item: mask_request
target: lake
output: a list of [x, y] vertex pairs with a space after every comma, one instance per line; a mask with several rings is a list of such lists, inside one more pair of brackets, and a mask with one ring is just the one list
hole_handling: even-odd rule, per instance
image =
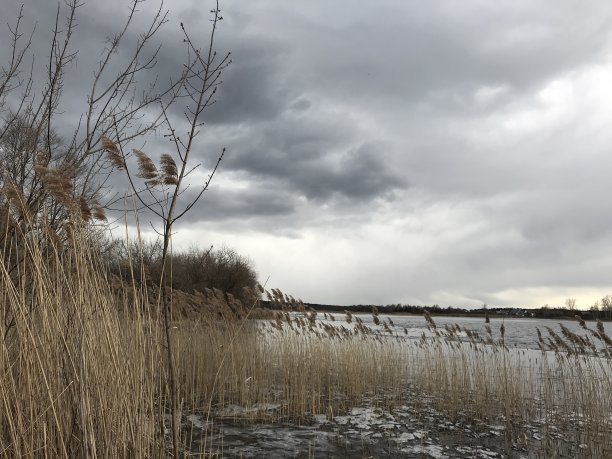
[[[503, 323], [505, 330], [505, 343], [508, 348], [539, 349], [537, 330], [539, 328], [543, 336], [547, 337], [546, 326], [561, 336], [560, 323], [576, 334], [583, 335], [588, 334], [576, 320], [565, 320], [522, 318], [502, 318], [496, 317], [490, 319], [490, 325], [494, 341], [501, 339], [500, 327]], [[428, 323], [423, 316], [405, 315], [395, 315], [379, 314], [380, 325], [375, 325], [372, 314], [353, 314], [353, 324], [346, 324], [346, 314], [333, 314], [334, 320], [325, 319], [323, 313], [319, 313], [317, 318], [324, 322], [337, 325], [341, 324], [345, 326], [353, 325], [357, 316], [368, 326], [377, 331], [384, 332], [383, 322], [392, 321], [394, 333], [415, 339], [421, 338], [424, 332], [427, 337], [432, 335], [428, 327]], [[446, 325], [459, 325], [462, 330], [467, 329], [476, 331], [483, 337], [487, 336], [485, 319], [482, 317], [432, 316], [438, 328], [443, 330]], [[612, 337], [612, 322], [603, 322], [605, 332]], [[591, 336], [589, 337], [597, 347], [603, 347], [601, 341]], [[596, 321], [585, 322], [590, 329], [596, 330]]]

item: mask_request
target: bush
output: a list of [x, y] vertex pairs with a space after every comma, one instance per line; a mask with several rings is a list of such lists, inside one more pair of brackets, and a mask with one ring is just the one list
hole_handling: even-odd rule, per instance
[[[194, 291], [203, 292], [207, 289], [217, 289], [238, 299], [246, 306], [251, 306], [253, 292], [257, 291], [257, 274], [253, 261], [229, 247], [224, 246], [217, 250], [193, 247], [188, 250], [174, 253], [172, 257], [170, 280], [172, 288], [190, 293]], [[143, 266], [142, 273], [133, 273], [139, 284], [146, 280], [158, 286], [162, 272], [161, 257], [161, 244], [157, 242], [144, 242], [138, 249], [135, 245], [130, 244], [119, 249], [120, 253], [111, 255], [108, 259], [114, 263], [119, 262], [113, 269], [115, 273], [119, 274], [125, 279], [131, 278], [132, 274], [128, 269], [131, 258], [132, 266]], [[245, 293], [245, 288], [249, 289], [251, 293]]]
[[[244, 302], [249, 300], [251, 296], [245, 296], [244, 290], [247, 286], [251, 291], [255, 291], [257, 284], [257, 274], [252, 261], [231, 248], [223, 247], [217, 250], [205, 250], [198, 248], [193, 248], [186, 252], [175, 254], [172, 260], [172, 284], [173, 288], [185, 291], [203, 291], [207, 288], [215, 288], [227, 293]], [[160, 274], [158, 265], [156, 270], [152, 270], [152, 274]]]

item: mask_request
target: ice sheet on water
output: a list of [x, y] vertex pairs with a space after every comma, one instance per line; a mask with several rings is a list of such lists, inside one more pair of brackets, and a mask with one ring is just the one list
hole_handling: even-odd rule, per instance
[[[418, 406], [406, 404], [386, 410], [380, 407], [364, 406], [351, 409], [346, 415], [331, 418], [321, 413], [312, 415], [312, 422], [301, 425], [288, 424], [276, 425], [245, 425], [239, 422], [235, 423], [232, 417], [240, 418], [256, 410], [266, 412], [280, 408], [279, 404], [261, 404], [248, 407], [230, 406], [223, 410], [215, 422], [216, 430], [208, 429], [201, 416], [191, 415], [185, 417], [194, 427], [208, 431], [207, 435], [212, 435], [207, 444], [216, 446], [221, 445], [229, 457], [285, 457], [289, 454], [299, 455], [307, 451], [315, 451], [315, 457], [338, 457], [337, 453], [342, 452], [341, 457], [355, 457], [347, 454], [347, 449], [359, 456], [364, 454], [376, 457], [393, 453], [394, 457], [427, 457], [436, 459], [446, 457], [475, 458], [486, 459], [500, 457], [505, 451], [499, 436], [504, 435], [507, 425], [503, 418], [482, 422], [472, 422], [448, 418], [447, 414], [428, 406], [422, 406], [420, 398]], [[519, 443], [513, 444], [513, 458], [521, 457], [519, 451], [527, 452], [534, 448], [540, 448], [545, 435], [547, 439], [557, 438], [559, 434], [555, 426], [548, 425], [545, 434], [536, 419], [521, 425], [522, 432]], [[573, 445], [573, 452], [582, 451], [579, 441]]]
[[499, 453], [489, 450], [483, 447], [476, 447], [460, 446], [455, 448], [458, 453], [464, 454], [469, 457], [478, 458], [498, 458], [502, 456]]
[[202, 416], [196, 415], [189, 415], [185, 417], [192, 425], [199, 429], [204, 429], [204, 424]]
[[421, 439], [427, 437], [427, 432], [422, 430], [417, 430], [410, 432], [404, 432], [399, 435], [395, 440], [397, 444], [405, 443]]
[[217, 415], [221, 417], [239, 417], [254, 413], [263, 412], [269, 412], [277, 410], [282, 405], [278, 404], [263, 403], [259, 403], [253, 405], [249, 407], [245, 407], [237, 405], [229, 405], [218, 412]]
[[417, 445], [413, 446], [402, 448], [401, 452], [418, 455], [426, 455], [429, 457], [437, 459], [444, 459], [449, 458], [449, 455], [444, 452], [445, 448], [441, 446], [437, 445]]
[[337, 416], [333, 419], [337, 424], [342, 426], [349, 425], [355, 429], [363, 431], [368, 431], [374, 428], [386, 430], [392, 430], [399, 426], [399, 423], [395, 421], [395, 417], [391, 414], [383, 411], [377, 408], [369, 408], [359, 407], [357, 408], [353, 408], [349, 414], [345, 416]]

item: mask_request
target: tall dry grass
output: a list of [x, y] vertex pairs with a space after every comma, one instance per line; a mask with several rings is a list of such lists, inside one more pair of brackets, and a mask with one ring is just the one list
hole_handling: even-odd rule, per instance
[[[306, 420], [310, 414], [324, 414], [331, 418], [363, 404], [382, 406], [389, 409], [406, 402], [421, 404], [424, 410], [434, 408], [456, 422], [503, 427], [505, 450], [527, 444], [526, 434], [537, 431], [544, 436], [540, 447], [553, 455], [568, 454], [568, 445], [578, 448], [588, 457], [607, 457], [612, 451], [612, 403], [608, 395], [612, 389], [612, 364], [603, 327], [591, 330], [587, 327], [581, 340], [568, 334], [556, 337], [551, 328], [548, 339], [558, 344], [537, 350], [510, 349], [506, 346], [503, 325], [497, 331], [488, 326], [485, 335], [454, 325], [440, 329], [430, 317], [430, 333], [419, 340], [408, 339], [391, 321], [375, 313], [369, 326], [360, 317], [348, 314], [344, 321], [326, 314], [321, 318], [315, 312], [277, 313], [276, 319], [252, 330], [248, 340], [239, 339], [229, 345], [220, 338], [214, 348], [213, 355], [189, 357], [188, 361], [213, 362], [211, 369], [216, 368], [226, 359], [210, 400], [225, 416], [234, 416], [248, 422], [259, 419], [274, 420]], [[213, 387], [200, 380], [194, 370], [192, 394], [201, 386]], [[590, 346], [586, 338], [597, 333], [601, 346]], [[229, 405], [239, 405], [241, 410], [223, 410]], [[537, 436], [531, 439], [530, 448], [537, 444]], [[199, 375], [210, 375], [212, 371], [203, 371]], [[186, 356], [190, 349], [182, 349]]]
[[[400, 396], [406, 371], [400, 346], [365, 337], [337, 336], [325, 333], [316, 334], [308, 329], [291, 328], [287, 325], [280, 331], [270, 325], [248, 324], [237, 332], [225, 323], [212, 327], [207, 324], [183, 324], [177, 335], [178, 362], [183, 399], [191, 401], [190, 405], [221, 411], [228, 406], [238, 406], [246, 409], [237, 414], [247, 420], [263, 419], [303, 421], [314, 414], [342, 414], [367, 400], [389, 405]], [[272, 404], [274, 409], [272, 414], [268, 409]]]
[[160, 330], [158, 316], [140, 313], [150, 308], [144, 308], [142, 294], [130, 295], [129, 304], [119, 304], [82, 230], [71, 227], [62, 250], [44, 244], [33, 230], [22, 239], [20, 261], [16, 267], [8, 258], [0, 260], [0, 307], [5, 321], [0, 349], [0, 457], [146, 457], [163, 456], [164, 445], [158, 416], [164, 408], [163, 374], [160, 370]]
[[[163, 327], [155, 292], [148, 287], [109, 279], [88, 238], [86, 227], [72, 224], [61, 247], [50, 244], [33, 226], [16, 247], [7, 246], [0, 264], [0, 308], [5, 321], [0, 351], [0, 457], [166, 457], [170, 454], [168, 432], [169, 425], [168, 384], [164, 362]], [[371, 342], [364, 327], [354, 338], [344, 328], [328, 327], [317, 329], [314, 314], [306, 321], [283, 314], [265, 328], [247, 318], [249, 311], [229, 296], [211, 291], [199, 297], [210, 313], [190, 314], [189, 319], [175, 319], [173, 329], [182, 419], [190, 412], [218, 414], [236, 405], [250, 409], [248, 421], [264, 418], [302, 420], [321, 411], [332, 417], [368, 399], [388, 400], [401, 393], [402, 367], [397, 350], [376, 339]], [[182, 449], [188, 449], [188, 433], [184, 428]], [[390, 372], [386, 364], [393, 358], [397, 371]], [[14, 250], [20, 254], [15, 265]]]
[[[194, 434], [186, 420], [189, 413], [203, 414], [209, 418], [230, 417], [251, 423], [259, 420], [307, 422], [312, 415], [323, 414], [331, 419], [363, 404], [392, 408], [414, 397], [455, 419], [505, 425], [507, 447], [522, 434], [521, 426], [532, 423], [578, 442], [594, 457], [604, 457], [611, 452], [612, 404], [612, 359], [592, 346], [594, 340], [608, 345], [602, 327], [590, 329], [585, 325], [583, 337], [549, 331], [540, 351], [507, 350], [502, 331], [488, 329], [486, 336], [456, 326], [439, 328], [429, 316], [430, 333], [419, 340], [409, 340], [393, 322], [375, 313], [370, 326], [359, 316], [348, 313], [344, 318], [304, 311], [301, 305], [275, 291], [272, 295], [282, 307], [296, 306], [301, 312], [276, 312], [273, 319], [258, 321], [250, 320], [250, 308], [217, 291], [196, 298], [209, 313], [191, 309], [189, 319], [175, 317], [172, 334], [177, 369], [182, 441], [181, 449], [188, 450]], [[169, 408], [162, 321], [154, 291], [143, 286], [109, 279], [91, 247], [85, 229], [72, 226], [61, 250], [34, 231], [21, 239], [18, 258], [13, 247], [3, 251], [0, 267], [0, 306], [4, 324], [0, 352], [0, 457], [169, 457]], [[199, 453], [207, 452], [206, 441], [199, 441]], [[553, 443], [548, 451], [561, 453]]]

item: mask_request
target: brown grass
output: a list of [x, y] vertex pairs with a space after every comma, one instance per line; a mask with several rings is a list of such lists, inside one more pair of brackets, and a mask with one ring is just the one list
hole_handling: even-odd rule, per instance
[[[253, 321], [250, 310], [228, 296], [212, 290], [196, 297], [174, 292], [177, 309], [173, 329], [182, 416], [194, 412], [210, 417], [232, 416], [248, 423], [261, 420], [306, 422], [313, 414], [324, 414], [330, 419], [364, 403], [389, 408], [401, 403], [415, 391], [453, 419], [505, 423], [508, 443], [517, 439], [521, 425], [536, 421], [546, 427], [560, 429], [582, 443], [593, 457], [603, 457], [610, 452], [612, 370], [610, 357], [594, 350], [588, 340], [607, 343], [603, 327], [585, 328], [583, 337], [568, 331], [541, 338], [544, 351], [509, 351], [490, 329], [486, 336], [455, 326], [439, 327], [429, 316], [430, 335], [418, 340], [406, 339], [404, 330], [376, 312], [371, 329], [360, 316], [347, 313], [344, 319], [307, 311], [290, 313], [292, 305], [303, 311], [303, 305], [277, 291], [270, 293], [285, 312], [255, 311], [267, 320]], [[6, 323], [0, 344], [0, 457], [168, 457], [168, 403], [161, 321], [154, 290], [109, 280], [87, 243], [86, 232], [75, 227], [61, 252], [51, 251], [33, 236], [23, 237], [19, 269], [8, 272], [9, 259], [0, 262], [0, 308]], [[190, 430], [182, 428], [183, 448], [190, 442]], [[208, 315], [197, 309], [206, 306]]]
[[[9, 274], [5, 263], [0, 264], [1, 307], [4, 317], [14, 318], [14, 324], [3, 329], [4, 338], [0, 344], [0, 457], [148, 457], [161, 454], [164, 446], [160, 435], [159, 414], [164, 404], [161, 375], [159, 371], [159, 329], [157, 317], [138, 314], [140, 307], [131, 307], [130, 320], [124, 320], [106, 281], [82, 238], [72, 235], [69, 250], [44, 256], [34, 238], [25, 238], [25, 256], [19, 267], [20, 275]], [[138, 302], [141, 298], [134, 296], [131, 301]]]

